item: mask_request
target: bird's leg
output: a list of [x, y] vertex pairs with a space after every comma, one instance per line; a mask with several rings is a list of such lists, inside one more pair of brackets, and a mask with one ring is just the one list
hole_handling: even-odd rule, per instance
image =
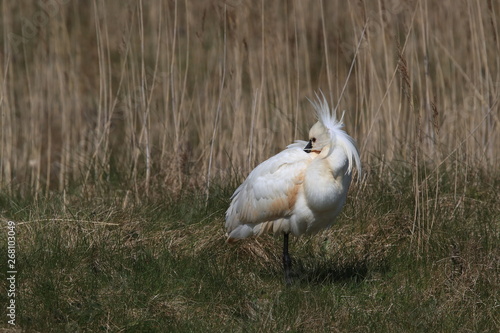
[[292, 281], [291, 280], [290, 272], [291, 270], [291, 263], [292, 265], [291, 259], [288, 252], [288, 241], [289, 235], [288, 233], [284, 233], [283, 254], [283, 259], [284, 273], [285, 281], [287, 285], [290, 285]]

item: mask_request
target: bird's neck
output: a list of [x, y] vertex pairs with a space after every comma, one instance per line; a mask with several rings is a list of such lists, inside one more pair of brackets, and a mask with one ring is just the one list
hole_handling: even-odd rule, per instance
[[338, 145], [333, 146], [333, 148], [329, 145], [322, 149], [321, 153], [319, 154], [315, 160], [319, 164], [315, 167], [330, 169], [329, 170], [333, 175], [334, 178], [345, 174], [347, 170], [348, 166], [348, 159], [344, 149]]

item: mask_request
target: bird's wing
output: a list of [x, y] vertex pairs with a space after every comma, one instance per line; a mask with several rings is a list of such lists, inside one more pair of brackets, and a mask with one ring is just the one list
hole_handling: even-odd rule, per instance
[[237, 189], [233, 195], [231, 204], [226, 213], [226, 228], [229, 233], [240, 225], [247, 224], [256, 224], [289, 216], [293, 208], [297, 198], [298, 192], [303, 180], [306, 167], [315, 156], [305, 152], [297, 146], [293, 146], [283, 151], [263, 162], [252, 171], [247, 178]]

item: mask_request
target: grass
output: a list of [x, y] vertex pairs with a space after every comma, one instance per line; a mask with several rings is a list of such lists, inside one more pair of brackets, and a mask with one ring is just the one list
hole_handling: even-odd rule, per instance
[[[151, 200], [124, 209], [120, 195], [110, 189], [109, 196], [89, 198], [56, 195], [38, 200], [2, 197], [2, 205], [18, 223], [18, 306], [19, 326], [28, 331], [268, 331], [361, 331], [374, 332], [401, 331], [416, 332], [425, 331], [494, 332], [500, 328], [500, 266], [499, 229], [500, 207], [497, 189], [500, 183], [500, 175], [476, 175], [459, 201], [453, 199], [455, 189], [448, 181], [441, 185], [441, 195], [432, 232], [417, 230], [413, 227], [414, 197], [407, 189], [409, 180], [405, 179], [405, 169], [391, 183], [387, 183], [387, 175], [370, 172], [365, 181], [352, 188], [349, 202], [338, 224], [317, 236], [294, 239], [291, 248], [294, 265], [294, 284], [288, 288], [284, 285], [281, 264], [281, 240], [267, 236], [238, 242], [234, 245], [225, 244], [223, 217], [232, 187], [214, 189], [210, 202], [205, 206], [204, 193], [188, 193], [171, 200]], [[425, 249], [418, 249], [418, 237], [426, 237]], [[3, 240], [1, 251], [7, 251]]]
[[[17, 329], [27, 331], [215, 331], [496, 332], [500, 330], [500, 223], [500, 157], [499, 105], [500, 89], [500, 3], [493, 1], [303, 1], [124, 1], [34, 1], [1, 2], [0, 29], [0, 222], [17, 221]], [[226, 245], [223, 222], [232, 192], [253, 167], [297, 139], [305, 139], [313, 122], [309, 99], [320, 90], [345, 113], [346, 130], [358, 143], [365, 173], [351, 188], [346, 207], [335, 227], [317, 236], [297, 239], [291, 243], [295, 282], [289, 289], [283, 286], [280, 254], [282, 241], [268, 236]], [[7, 232], [0, 234], [0, 253], [7, 253]], [[0, 305], [8, 302], [7, 292], [1, 292]], [[0, 321], [0, 328], [13, 329], [4, 321]], [[7, 272], [6, 262], [1, 261], [0, 270]]]

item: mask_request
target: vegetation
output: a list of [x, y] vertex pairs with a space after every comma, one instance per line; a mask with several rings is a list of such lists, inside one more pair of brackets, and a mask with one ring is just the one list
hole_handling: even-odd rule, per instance
[[[404, 331], [415, 332], [495, 332], [500, 330], [500, 146], [499, 115], [500, 79], [500, 4], [496, 2], [414, 1], [342, 2], [312, 1], [172, 1], [86, 2], [46, 0], [2, 3], [0, 69], [0, 222], [16, 221], [17, 296], [16, 327], [1, 320], [1, 328], [28, 331], [112, 331], [205, 332], [209, 331], [380, 332]], [[287, 289], [282, 281], [281, 240], [267, 236], [226, 245], [223, 223], [231, 192], [254, 166], [296, 139], [303, 139], [314, 120], [309, 102], [320, 89], [345, 115], [346, 130], [358, 141], [365, 172], [354, 182], [344, 211], [335, 227], [314, 237], [295, 238], [291, 245], [295, 283]], [[7, 253], [7, 231], [0, 233], [0, 253]], [[6, 287], [0, 296], [4, 310], [9, 301]], [[3, 259], [0, 271], [9, 271]]]
[[2, 205], [18, 223], [19, 297], [19, 325], [27, 330], [46, 331], [166, 331], [170, 332], [243, 331], [377, 331], [453, 331], [496, 332], [500, 325], [499, 222], [500, 202], [498, 192], [500, 177], [492, 178], [478, 175], [473, 179], [456, 179], [457, 187], [467, 189], [458, 194], [453, 186], [441, 184], [437, 208], [428, 214], [434, 225], [415, 225], [413, 217], [415, 208], [410, 179], [402, 169], [393, 182], [387, 182], [388, 174], [371, 173], [368, 181], [353, 188], [349, 203], [337, 226], [317, 236], [295, 239], [291, 244], [295, 281], [289, 289], [284, 284], [280, 257], [282, 240], [268, 236], [239, 242], [235, 245], [226, 244], [222, 224], [230, 193], [229, 188], [214, 189], [206, 207], [203, 195], [189, 193], [175, 199], [150, 199], [123, 210], [121, 198], [111, 188], [108, 196], [89, 198], [74, 196], [65, 204], [62, 195], [36, 200], [2, 198]]

